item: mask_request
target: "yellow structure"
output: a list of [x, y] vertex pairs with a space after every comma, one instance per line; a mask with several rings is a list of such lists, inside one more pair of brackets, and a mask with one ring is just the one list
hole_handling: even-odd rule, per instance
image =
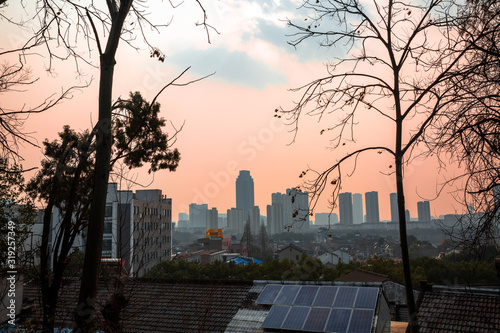
[[209, 229], [206, 233], [207, 236], [217, 237], [219, 238], [223, 238], [222, 229], [217, 229], [217, 231], [214, 229]]

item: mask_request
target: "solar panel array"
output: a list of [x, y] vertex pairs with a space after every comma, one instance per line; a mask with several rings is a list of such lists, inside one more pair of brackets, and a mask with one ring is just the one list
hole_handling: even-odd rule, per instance
[[262, 325], [263, 328], [273, 329], [294, 330], [313, 332], [358, 333], [370, 333], [380, 288], [364, 287], [297, 285], [287, 285], [267, 284], [255, 303], [273, 305]]

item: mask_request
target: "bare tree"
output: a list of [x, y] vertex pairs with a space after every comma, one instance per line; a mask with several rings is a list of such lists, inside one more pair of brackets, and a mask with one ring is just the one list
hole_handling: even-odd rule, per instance
[[474, 251], [484, 249], [483, 245], [496, 245], [499, 232], [498, 217], [500, 213], [500, 139], [500, 81], [499, 77], [500, 65], [500, 5], [497, 1], [487, 0], [469, 1], [467, 8], [460, 13], [459, 38], [470, 44], [473, 52], [469, 53], [453, 80], [449, 82], [449, 87], [454, 90], [457, 97], [455, 103], [446, 109], [428, 142], [433, 151], [440, 155], [446, 154], [454, 162], [463, 167], [465, 173], [449, 181], [460, 184], [456, 199], [467, 207], [471, 207], [465, 215], [457, 219], [451, 235], [460, 246], [464, 246]]
[[[331, 126], [327, 126], [320, 134], [333, 132], [333, 150], [350, 147], [351, 151], [340, 157], [325, 171], [307, 170], [300, 175], [306, 179], [305, 186], [312, 196], [311, 211], [317, 205], [320, 195], [326, 190], [332, 193], [332, 204], [335, 205], [337, 196], [342, 187], [342, 167], [349, 161], [356, 163], [358, 156], [369, 152], [388, 155], [392, 161], [388, 169], [383, 171], [395, 177], [398, 197], [399, 232], [402, 254], [407, 302], [410, 315], [410, 326], [413, 333], [419, 331], [411, 278], [405, 217], [404, 167], [415, 157], [414, 150], [423, 139], [423, 135], [438, 118], [442, 110], [455, 100], [454, 91], [447, 84], [456, 74], [461, 62], [471, 49], [471, 43], [454, 37], [458, 34], [457, 21], [454, 13], [463, 9], [452, 1], [432, 0], [424, 4], [388, 0], [383, 5], [380, 1], [362, 2], [351, 0], [313, 1], [305, 0], [301, 8], [308, 11], [308, 15], [300, 24], [293, 21], [287, 22], [294, 30], [290, 44], [297, 47], [309, 38], [320, 39], [320, 45], [335, 50], [339, 46], [348, 49], [347, 54], [327, 64], [325, 76], [314, 80], [294, 90], [301, 94], [294, 107], [276, 109], [277, 114], [283, 114], [298, 132], [299, 121], [303, 115], [317, 116], [324, 121], [331, 115], [336, 117]], [[360, 145], [354, 141], [354, 131], [358, 120], [373, 114], [378, 115], [380, 120], [390, 124], [394, 139], [390, 144]], [[380, 129], [373, 125], [371, 137], [376, 138]]]
[[[24, 131], [24, 124], [26, 120], [30, 115], [45, 112], [61, 102], [65, 99], [71, 97], [71, 93], [80, 88], [88, 86], [88, 83], [81, 86], [73, 86], [65, 90], [61, 93], [55, 93], [40, 101], [32, 104], [18, 103], [21, 105], [8, 105], [4, 102], [0, 104], [0, 156], [5, 159], [10, 163], [18, 164], [22, 159], [18, 150], [20, 144], [26, 144], [32, 146], [37, 146], [36, 142], [32, 136]], [[30, 38], [21, 45], [13, 48], [0, 51], [0, 60], [4, 62], [0, 64], [0, 95], [21, 93], [32, 87], [38, 79], [33, 77], [32, 71], [27, 64], [29, 56], [39, 56], [35, 53], [29, 54], [27, 53], [38, 48], [43, 44], [42, 40], [36, 37]], [[20, 23], [8, 18], [3, 12], [7, 4], [3, 3], [0, 6], [0, 21], [7, 21], [7, 25], [24, 27], [27, 23]], [[0, 171], [7, 172], [7, 168], [2, 168]], [[11, 61], [17, 57], [17, 61], [13, 62]], [[18, 173], [26, 170], [19, 169]]]

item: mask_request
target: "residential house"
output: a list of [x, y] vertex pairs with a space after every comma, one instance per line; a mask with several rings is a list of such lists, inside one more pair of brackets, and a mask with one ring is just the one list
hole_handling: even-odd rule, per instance
[[289, 245], [278, 251], [277, 252], [278, 259], [281, 261], [285, 259], [291, 260], [292, 261], [296, 263], [298, 263], [302, 255], [306, 255], [306, 251], [303, 249], [297, 246], [292, 243], [289, 244]]

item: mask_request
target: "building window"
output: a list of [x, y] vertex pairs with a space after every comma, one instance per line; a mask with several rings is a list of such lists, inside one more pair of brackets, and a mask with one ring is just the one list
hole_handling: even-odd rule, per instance
[[103, 251], [112, 251], [112, 240], [110, 239], [103, 239], [103, 243], [102, 248]]
[[108, 206], [107, 204], [105, 212], [105, 217], [112, 217], [113, 213], [113, 209], [112, 205], [110, 205]]
[[104, 228], [103, 232], [106, 234], [112, 234], [112, 223], [108, 222], [105, 222], [104, 224]]

